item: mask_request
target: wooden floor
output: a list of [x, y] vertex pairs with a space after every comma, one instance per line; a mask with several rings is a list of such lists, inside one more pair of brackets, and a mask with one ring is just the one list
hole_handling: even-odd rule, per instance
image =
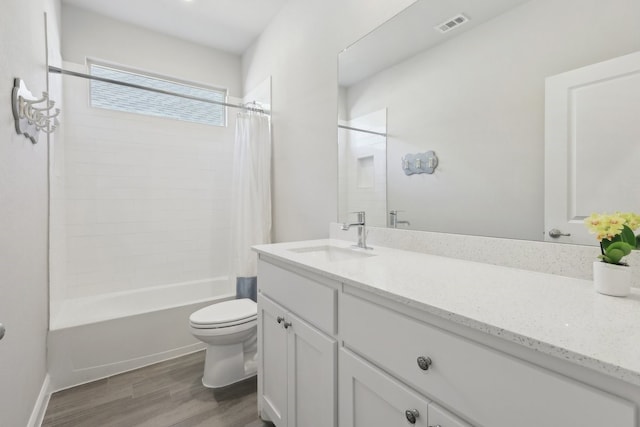
[[196, 426], [219, 427], [265, 427], [274, 425], [258, 420], [257, 411], [256, 382], [254, 378], [232, 386], [214, 391], [201, 385], [204, 362], [204, 352], [196, 353], [90, 383], [55, 393], [51, 396], [42, 427], [55, 427], [94, 427], [102, 426], [117, 427], [145, 426], [150, 427], [189, 427]]

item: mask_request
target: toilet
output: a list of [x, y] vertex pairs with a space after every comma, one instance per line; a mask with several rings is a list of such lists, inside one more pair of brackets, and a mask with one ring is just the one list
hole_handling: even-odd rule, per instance
[[255, 375], [257, 371], [257, 305], [252, 299], [243, 298], [217, 303], [201, 309], [191, 314], [190, 319], [190, 330], [193, 335], [207, 345], [204, 372], [202, 383], [207, 388], [217, 388], [227, 386]]

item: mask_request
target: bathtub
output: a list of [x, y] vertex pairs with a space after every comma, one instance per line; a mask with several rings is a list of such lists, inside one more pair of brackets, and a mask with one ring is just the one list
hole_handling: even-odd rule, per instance
[[192, 312], [216, 302], [234, 298], [235, 291], [226, 277], [212, 279], [74, 299], [63, 301], [51, 322], [48, 337], [48, 368], [52, 390], [56, 391], [203, 349], [204, 344], [195, 339], [189, 332], [188, 318]]

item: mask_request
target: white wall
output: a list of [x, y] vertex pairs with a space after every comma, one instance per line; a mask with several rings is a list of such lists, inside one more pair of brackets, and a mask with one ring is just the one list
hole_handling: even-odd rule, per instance
[[[141, 288], [158, 285], [203, 280], [228, 274], [228, 253], [235, 111], [228, 112], [228, 127], [218, 127], [88, 107], [88, 81], [66, 76], [64, 80], [65, 104], [64, 191], [66, 242], [66, 281], [60, 284], [68, 298]], [[97, 59], [176, 78], [228, 89], [231, 95], [241, 94], [240, 58], [113, 20], [73, 7], [63, 6], [63, 56], [65, 67], [85, 72], [85, 58]]]
[[2, 3], [0, 18], [0, 93], [4, 94], [0, 103], [0, 214], [0, 322], [6, 326], [7, 334], [0, 343], [0, 426], [26, 426], [46, 375], [46, 340], [48, 304], [47, 237], [48, 188], [47, 179], [47, 143], [44, 134], [35, 146], [27, 138], [16, 134], [9, 100], [14, 77], [21, 77], [34, 94], [40, 94], [46, 87], [44, 13], [49, 8], [51, 25], [56, 25], [56, 4], [52, 1], [37, 1], [7, 0]]
[[189, 81], [229, 88], [231, 96], [241, 96], [240, 58], [235, 55], [138, 27], [102, 16], [76, 7], [64, 5], [62, 12], [62, 56], [65, 61], [84, 64], [86, 57], [108, 60], [163, 75], [179, 77]]
[[[350, 88], [346, 93], [351, 115], [358, 115], [384, 107], [388, 107], [388, 195], [389, 209], [404, 210], [403, 218], [411, 221], [411, 228], [442, 232], [541, 240], [544, 231], [544, 82], [546, 77], [640, 49], [639, 3], [620, 0], [586, 3], [580, 0], [533, 0], [504, 14]], [[436, 173], [405, 176], [398, 160], [406, 154], [423, 152], [434, 149], [440, 160]]]
[[337, 55], [344, 48], [413, 2], [413, 0], [402, 0], [391, 2], [383, 0], [290, 0], [274, 19], [256, 42], [243, 56], [244, 87], [250, 89], [268, 76], [272, 75], [273, 147], [273, 197], [274, 239], [280, 241], [326, 237], [326, 225], [337, 218], [337, 131], [336, 127], [338, 95], [337, 82]]

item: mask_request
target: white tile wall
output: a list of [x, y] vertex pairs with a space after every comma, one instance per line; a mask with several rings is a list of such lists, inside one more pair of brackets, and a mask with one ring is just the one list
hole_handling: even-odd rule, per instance
[[[70, 298], [224, 276], [228, 270], [228, 250], [235, 113], [229, 113], [229, 127], [223, 128], [88, 107], [88, 83], [80, 79], [64, 78], [65, 122], [64, 191], [60, 192], [64, 201], [64, 225], [66, 244], [66, 297]], [[65, 63], [67, 69], [79, 68], [76, 64]]]
[[[64, 160], [65, 156], [64, 141], [65, 128], [64, 115], [60, 117], [61, 125], [54, 133], [49, 136], [49, 168], [50, 172], [49, 229], [49, 310], [52, 318], [58, 314], [61, 309], [66, 292], [67, 276], [66, 270], [67, 262], [66, 221], [66, 210], [64, 172]], [[51, 74], [49, 78], [49, 92], [51, 99], [56, 100], [56, 107], [65, 110], [62, 87], [62, 76]], [[57, 56], [53, 54], [50, 60], [52, 65], [61, 66], [61, 61], [58, 51]]]

